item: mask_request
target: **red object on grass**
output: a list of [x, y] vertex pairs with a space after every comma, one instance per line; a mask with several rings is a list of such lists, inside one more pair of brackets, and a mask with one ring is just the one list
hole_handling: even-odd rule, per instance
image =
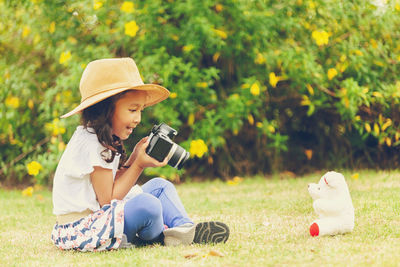
[[310, 227], [310, 232], [311, 236], [318, 236], [319, 234], [319, 228], [317, 223], [313, 223]]

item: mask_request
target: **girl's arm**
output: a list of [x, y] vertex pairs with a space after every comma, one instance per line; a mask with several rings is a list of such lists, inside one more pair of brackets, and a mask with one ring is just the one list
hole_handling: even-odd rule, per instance
[[149, 144], [147, 140], [137, 145], [134, 151], [137, 150], [137, 155], [131, 166], [125, 171], [114, 181], [113, 180], [112, 170], [96, 166], [91, 174], [91, 181], [100, 206], [111, 203], [111, 199], [123, 199], [135, 183], [145, 167], [161, 167], [167, 164], [168, 160], [166, 159], [162, 162], [160, 162], [148, 155], [145, 150]]
[[136, 160], [139, 148], [140, 147], [148, 140], [148, 137], [144, 137], [137, 143], [133, 151], [128, 159], [125, 163], [124, 166], [125, 164], [124, 168], [119, 169], [116, 174], [115, 180], [117, 180], [127, 169], [127, 167], [131, 166], [135, 160]]

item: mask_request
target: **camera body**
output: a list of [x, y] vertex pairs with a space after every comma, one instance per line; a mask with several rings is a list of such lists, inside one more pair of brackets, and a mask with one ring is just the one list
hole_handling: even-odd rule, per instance
[[174, 168], [181, 169], [183, 165], [190, 155], [186, 150], [172, 141], [172, 138], [177, 135], [177, 131], [166, 124], [162, 123], [158, 125], [154, 125], [151, 131], [149, 144], [146, 150], [147, 154], [161, 162], [167, 157], [168, 159], [168, 164]]

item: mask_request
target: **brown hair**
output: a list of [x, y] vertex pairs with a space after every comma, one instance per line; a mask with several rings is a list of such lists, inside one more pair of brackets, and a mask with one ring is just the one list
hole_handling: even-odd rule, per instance
[[114, 114], [115, 110], [115, 104], [118, 99], [122, 98], [127, 91], [123, 92], [105, 99], [93, 105], [86, 108], [82, 111], [81, 122], [85, 129], [89, 131], [88, 129], [89, 127], [94, 129], [94, 132], [97, 136], [98, 140], [106, 149], [101, 152], [101, 157], [108, 163], [112, 162], [116, 155], [120, 154], [121, 156], [118, 168], [122, 167], [126, 161], [127, 156], [123, 144], [122, 140], [117, 136], [112, 134], [112, 118]]

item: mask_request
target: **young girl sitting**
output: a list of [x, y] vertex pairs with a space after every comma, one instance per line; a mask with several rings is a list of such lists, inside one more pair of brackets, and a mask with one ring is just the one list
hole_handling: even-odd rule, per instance
[[82, 126], [78, 126], [70, 140], [60, 160], [54, 177], [53, 194], [53, 212], [58, 218], [52, 232], [52, 240], [59, 249], [73, 249], [81, 251], [101, 251], [157, 242], [167, 245], [226, 242], [229, 236], [229, 228], [222, 222], [204, 222], [196, 224], [189, 218], [172, 183], [160, 178], [154, 178], [141, 187], [135, 184], [144, 168], [166, 166], [167, 160], [160, 162], [145, 153], [149, 141], [147, 136], [137, 143], [128, 159], [122, 141], [127, 139], [140, 122], [143, 109], [166, 99], [170, 92], [162, 86], [143, 83], [135, 62], [130, 58], [118, 58], [97, 60], [89, 63], [82, 75], [80, 83], [81, 101], [80, 105], [62, 117], [67, 117], [80, 112]]

